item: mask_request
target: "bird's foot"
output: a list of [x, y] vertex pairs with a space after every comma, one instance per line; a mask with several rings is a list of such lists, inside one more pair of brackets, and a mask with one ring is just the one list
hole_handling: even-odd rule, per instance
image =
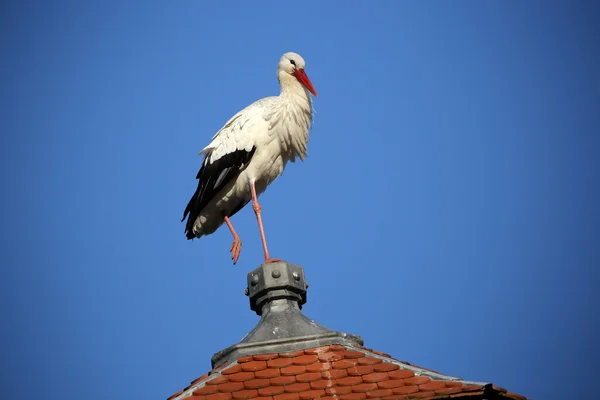
[[276, 258], [270, 258], [264, 261], [265, 265], [267, 263], [284, 262], [286, 261]]
[[239, 258], [241, 251], [242, 243], [239, 237], [235, 237], [233, 243], [231, 246], [230, 251], [232, 255], [233, 264], [235, 265], [237, 262]]

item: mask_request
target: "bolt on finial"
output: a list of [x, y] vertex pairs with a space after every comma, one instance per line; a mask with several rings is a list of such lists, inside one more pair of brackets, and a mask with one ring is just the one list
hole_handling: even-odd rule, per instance
[[275, 263], [266, 263], [248, 274], [248, 296], [250, 300], [250, 308], [261, 316], [263, 306], [277, 299], [288, 299], [296, 302], [300, 309], [306, 301], [306, 287], [303, 270], [300, 266], [289, 264], [285, 262], [279, 262]]

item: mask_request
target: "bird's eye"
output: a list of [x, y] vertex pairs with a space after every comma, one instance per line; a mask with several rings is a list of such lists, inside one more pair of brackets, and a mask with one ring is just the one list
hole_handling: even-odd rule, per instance
[[295, 66], [296, 66], [296, 64], [294, 60], [290, 60], [290, 63]]

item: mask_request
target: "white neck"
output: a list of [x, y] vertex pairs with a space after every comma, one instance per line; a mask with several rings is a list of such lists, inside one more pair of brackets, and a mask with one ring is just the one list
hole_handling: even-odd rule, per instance
[[312, 100], [309, 92], [295, 77], [281, 71], [278, 76], [281, 90], [280, 97], [286, 98], [286, 100], [301, 108], [311, 110], [312, 108]]
[[303, 161], [307, 154], [306, 148], [309, 136], [309, 132], [312, 122], [312, 100], [309, 91], [294, 77], [285, 72], [280, 72], [278, 76], [281, 88], [279, 107], [277, 114], [278, 118], [281, 122], [280, 136], [287, 159], [294, 160], [298, 155]]

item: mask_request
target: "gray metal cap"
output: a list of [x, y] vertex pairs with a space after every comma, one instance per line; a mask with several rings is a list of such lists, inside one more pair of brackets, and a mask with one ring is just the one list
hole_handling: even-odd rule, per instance
[[304, 271], [300, 266], [283, 262], [276, 262], [262, 265], [248, 274], [248, 286], [245, 294], [249, 296], [251, 310], [255, 311], [261, 318], [257, 325], [239, 343], [218, 352], [212, 357], [213, 368], [225, 362], [233, 361], [243, 356], [261, 354], [286, 352], [333, 344], [350, 345], [363, 345], [363, 340], [358, 336], [331, 330], [306, 317], [301, 311], [302, 305], [306, 303], [306, 296], [308, 285], [305, 279]]
[[248, 284], [246, 293], [249, 297], [251, 310], [255, 311], [259, 316], [269, 310], [270, 304], [273, 300], [282, 299], [289, 299], [301, 309], [302, 305], [306, 303], [306, 297], [308, 285], [306, 282], [303, 269], [300, 266], [281, 262], [264, 264], [250, 273], [247, 278]]

